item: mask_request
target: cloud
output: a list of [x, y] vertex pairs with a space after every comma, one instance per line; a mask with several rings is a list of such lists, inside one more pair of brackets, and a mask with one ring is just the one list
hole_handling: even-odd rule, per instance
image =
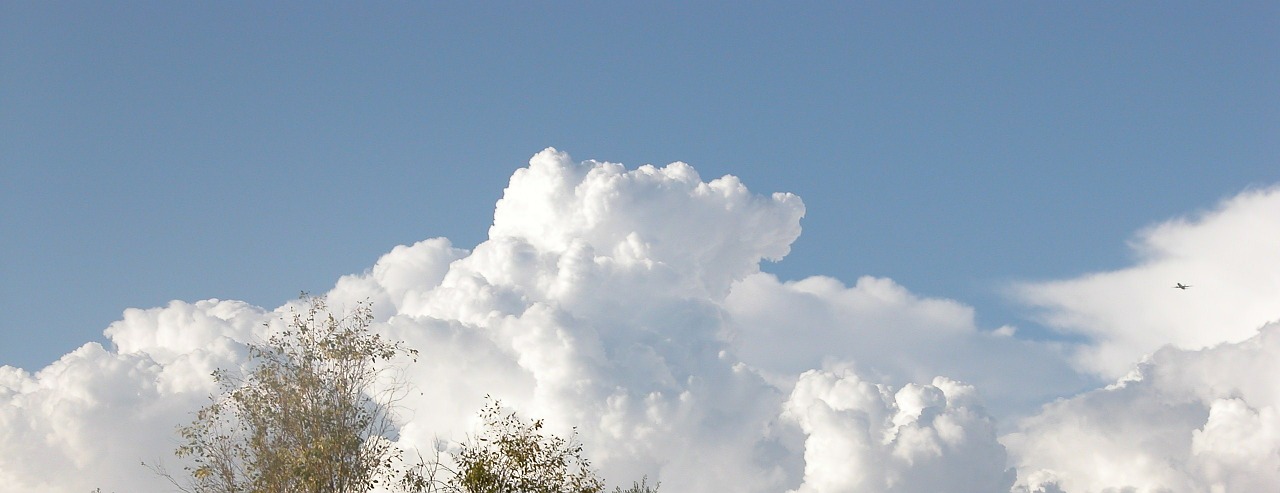
[[1006, 469], [1005, 448], [997, 442], [994, 423], [977, 400], [973, 387], [940, 376], [927, 385], [909, 384], [897, 390], [885, 385], [866, 382], [848, 370], [839, 372], [809, 371], [801, 376], [785, 406], [785, 417], [799, 424], [806, 436], [804, 482], [794, 493], [953, 491], [958, 487], [966, 491], [1007, 491], [1014, 480], [1013, 471]]
[[1020, 487], [1027, 491], [1153, 491], [1194, 492], [1265, 491], [1280, 483], [1280, 392], [1275, 375], [1280, 375], [1280, 324], [1270, 324], [1253, 337], [1238, 343], [1224, 343], [1205, 350], [1160, 349], [1117, 384], [1048, 405], [1042, 413], [1021, 424], [1021, 430], [1003, 438], [1017, 465]]
[[778, 376], [781, 386], [789, 385], [801, 372], [835, 363], [850, 365], [882, 382], [922, 382], [942, 374], [978, 385], [986, 396], [1006, 414], [1032, 411], [1046, 400], [1085, 388], [1090, 382], [1070, 369], [1058, 348], [1051, 345], [1012, 338], [1007, 329], [982, 330], [975, 325], [973, 308], [953, 300], [918, 297], [890, 279], [863, 276], [852, 287], [830, 277], [816, 276], [797, 281], [781, 282], [771, 274], [757, 273], [736, 284], [724, 305], [734, 325], [733, 348], [743, 361], [769, 375]]
[[[429, 449], [436, 438], [459, 439], [472, 430], [486, 393], [529, 416], [545, 418], [552, 430], [565, 433], [577, 425], [594, 462], [606, 476], [620, 482], [648, 474], [675, 489], [704, 492], [730, 485], [742, 491], [777, 491], [799, 471], [778, 416], [785, 394], [729, 354], [723, 301], [734, 282], [759, 271], [759, 261], [784, 257], [799, 233], [804, 204], [792, 194], [756, 195], [731, 176], [705, 182], [686, 164], [628, 170], [614, 163], [574, 162], [566, 154], [547, 149], [515, 174], [497, 207], [489, 239], [468, 252], [438, 238], [394, 248], [367, 272], [340, 278], [328, 296], [335, 311], [369, 298], [376, 308], [373, 329], [421, 350], [419, 363], [409, 366], [403, 375], [415, 390], [399, 403], [404, 411], [400, 439], [405, 446]], [[0, 382], [0, 419], [6, 424], [0, 456], [0, 475], [19, 491], [156, 490], [164, 485], [136, 462], [169, 456], [175, 444], [172, 431], [213, 391], [209, 371], [243, 363], [245, 342], [262, 338], [291, 306], [271, 311], [232, 301], [210, 300], [128, 312], [105, 332], [114, 347], [109, 351], [92, 344], [34, 375], [7, 367]], [[78, 470], [74, 478], [56, 472]]]
[[730, 175], [704, 183], [691, 166], [678, 162], [662, 168], [646, 165], [628, 173], [620, 164], [593, 162], [574, 164], [566, 153], [544, 151], [531, 159], [529, 167], [516, 172], [498, 205], [489, 235], [491, 241], [516, 241], [544, 253], [563, 254], [582, 249], [620, 265], [639, 263], [648, 266], [647, 277], [693, 283], [683, 287], [689, 295], [721, 297], [732, 282], [756, 270], [761, 259], [779, 260], [789, 252], [791, 243], [799, 236], [804, 207], [798, 196], [781, 192], [768, 197], [752, 195], [738, 179]]
[[383, 258], [377, 265], [388, 272], [400, 271], [399, 264], [421, 266], [452, 259], [443, 275], [423, 274], [409, 285], [416, 294], [383, 283], [374, 273], [344, 279], [330, 296], [347, 299], [375, 292], [395, 306], [382, 328], [422, 351], [421, 362], [408, 370], [409, 379], [421, 387], [438, 387], [402, 402], [416, 417], [402, 434], [407, 445], [426, 446], [438, 435], [460, 439], [486, 394], [498, 396], [527, 415], [543, 417], [561, 433], [577, 425], [596, 465], [608, 476], [623, 479], [649, 474], [678, 489], [710, 490], [731, 482], [748, 491], [772, 491], [787, 474], [765, 460], [772, 446], [763, 432], [776, 417], [783, 394], [726, 353], [724, 316], [720, 304], [733, 282], [758, 271], [760, 259], [784, 256], [799, 233], [803, 204], [793, 195], [756, 196], [731, 176], [705, 183], [686, 165], [646, 166], [630, 172], [616, 164], [571, 161], [567, 155], [550, 150], [533, 157], [528, 168], [517, 171], [498, 206], [488, 240], [461, 257], [440, 240]]
[[[1047, 343], [1021, 340], [1009, 328], [977, 328], [972, 308], [958, 301], [917, 296], [891, 279], [863, 277], [851, 285], [823, 276], [785, 282], [760, 271], [760, 262], [784, 257], [799, 234], [805, 204], [791, 194], [756, 195], [731, 176], [705, 181], [685, 163], [627, 169], [617, 164], [575, 160], [550, 148], [515, 173], [497, 206], [487, 240], [467, 250], [439, 237], [395, 247], [364, 272], [341, 277], [326, 296], [335, 311], [371, 299], [375, 318], [371, 329], [421, 351], [417, 362], [403, 368], [409, 391], [400, 402], [400, 445], [430, 451], [437, 438], [457, 441], [473, 430], [486, 394], [529, 417], [544, 418], [551, 431], [567, 434], [575, 427], [594, 465], [615, 485], [647, 475], [669, 491], [818, 492], [863, 491], [937, 491], [953, 484], [978, 491], [1006, 491], [1016, 475], [1021, 489], [1111, 484], [1109, 477], [1089, 476], [1077, 455], [1053, 448], [1063, 434], [1087, 448], [1116, 428], [1151, 450], [1185, 450], [1167, 469], [1128, 469], [1145, 484], [1162, 484], [1166, 476], [1238, 487], [1266, 482], [1275, 448], [1275, 397], [1264, 383], [1244, 385], [1249, 371], [1275, 371], [1274, 335], [1203, 351], [1162, 350], [1126, 383], [1050, 405], [997, 441], [999, 418], [1028, 414], [1039, 404], [1090, 382], [1071, 368], [1063, 351]], [[164, 459], [173, 470], [174, 427], [188, 422], [214, 389], [209, 372], [245, 363], [245, 344], [280, 328], [293, 303], [271, 310], [236, 301], [208, 300], [129, 311], [106, 329], [111, 348], [88, 344], [38, 372], [0, 366], [0, 482], [14, 492], [154, 491], [167, 485], [136, 462]], [[1132, 408], [1162, 416], [1169, 424], [1155, 425], [1134, 417], [1112, 423], [1100, 417]], [[1097, 332], [1100, 348], [1123, 338], [1120, 329]]]
[[[1014, 294], [1042, 310], [1046, 322], [1059, 330], [1084, 336], [1084, 341], [1073, 348], [1073, 363], [1085, 371], [1117, 379], [1113, 385], [1045, 405], [1041, 412], [1017, 424], [1014, 432], [1002, 437], [1019, 475], [1017, 491], [1045, 492], [1158, 491], [1262, 491], [1280, 483], [1280, 424], [1276, 415], [1280, 390], [1274, 383], [1280, 363], [1280, 325], [1268, 322], [1280, 318], [1275, 302], [1280, 294], [1280, 186], [1243, 192], [1200, 214], [1161, 223], [1141, 231], [1131, 243], [1139, 258], [1134, 267], [1061, 281], [1021, 284]], [[1177, 281], [1194, 286], [1184, 291], [1171, 288]]]
[[190, 412], [204, 403], [215, 388], [209, 375], [214, 369], [236, 367], [245, 357], [242, 343], [267, 315], [240, 302], [208, 300], [192, 304], [174, 302], [163, 308], [127, 311], [124, 319], [111, 325], [107, 332], [117, 347], [111, 352], [96, 343], [88, 343], [34, 374], [10, 367], [0, 367], [0, 445], [0, 479], [4, 479], [5, 491], [22, 492], [53, 491], [84, 492], [100, 487], [107, 491], [156, 491], [167, 485], [139, 464], [170, 456], [176, 439], [173, 432], [176, 425], [190, 421]]
[[[1090, 342], [1078, 352], [1076, 362], [1081, 368], [1113, 378], [1123, 374], [1138, 359], [1166, 344], [1189, 349], [1205, 348], [1223, 342], [1239, 342], [1255, 334], [1260, 326], [1280, 318], [1275, 300], [1280, 299], [1280, 195], [1280, 186], [1244, 192], [1219, 204], [1215, 209], [1190, 217], [1163, 222], [1140, 233], [1130, 244], [1138, 256], [1138, 264], [1126, 269], [1091, 274], [1068, 280], [1025, 284], [1014, 287], [1014, 296], [1042, 310], [1045, 323], [1062, 331], [1086, 336]], [[1186, 291], [1171, 289], [1177, 281], [1194, 286]]]

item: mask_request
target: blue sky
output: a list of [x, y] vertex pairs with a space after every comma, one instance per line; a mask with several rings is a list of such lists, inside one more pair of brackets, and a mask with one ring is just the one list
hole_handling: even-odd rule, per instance
[[34, 370], [93, 339], [126, 308], [217, 297], [274, 307], [304, 290], [325, 291], [342, 274], [360, 272], [394, 246], [440, 235], [467, 249], [483, 240], [510, 174], [548, 145], [585, 158], [636, 165], [688, 161], [706, 179], [733, 173], [755, 192], [794, 191], [807, 205], [804, 232], [785, 261], [765, 268], [788, 280], [821, 273], [850, 282], [865, 274], [890, 277], [914, 292], [974, 305], [981, 326], [1036, 327], [1028, 312], [1000, 294], [1011, 281], [1060, 278], [1120, 267], [1132, 260], [1124, 241], [1146, 224], [1205, 208], [1242, 190], [1280, 182], [1280, 6], [1267, 1], [1213, 5], [1181, 2], [813, 4], [781, 5], [558, 3], [324, 5], [10, 2], [0, 7], [0, 362]]

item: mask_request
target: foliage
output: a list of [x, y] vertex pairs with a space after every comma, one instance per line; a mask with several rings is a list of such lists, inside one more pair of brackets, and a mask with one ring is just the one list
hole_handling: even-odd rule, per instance
[[651, 487], [647, 485], [647, 475], [639, 482], [633, 482], [633, 487], [624, 490], [620, 487], [615, 487], [614, 493], [657, 493], [661, 483], [656, 484]]
[[223, 392], [211, 398], [212, 403], [198, 411], [193, 422], [178, 429], [183, 442], [175, 452], [180, 457], [189, 458], [194, 465], [185, 468], [192, 478], [184, 490], [196, 493], [260, 492], [265, 493], [340, 493], [368, 491], [379, 484], [405, 487], [414, 481], [414, 471], [399, 471], [401, 452], [385, 436], [394, 431], [390, 411], [397, 394], [393, 391], [375, 392], [380, 380], [387, 377], [385, 364], [398, 355], [416, 356], [416, 351], [388, 341], [367, 330], [373, 319], [370, 304], [362, 303], [339, 319], [328, 312], [324, 298], [304, 296], [305, 313], [293, 312], [289, 326], [263, 343], [248, 346], [251, 364], [243, 375], [222, 369], [213, 373]]
[[[460, 445], [443, 459], [439, 445], [434, 457], [409, 463], [387, 436], [394, 432], [391, 411], [402, 385], [386, 381], [392, 360], [400, 355], [416, 357], [417, 352], [368, 331], [373, 319], [370, 305], [363, 302], [340, 318], [329, 313], [324, 298], [304, 296], [305, 312], [293, 312], [286, 329], [273, 335], [264, 343], [249, 344], [249, 364], [241, 373], [221, 369], [212, 373], [222, 392], [211, 397], [211, 403], [197, 412], [193, 422], [178, 429], [182, 442], [175, 454], [190, 461], [187, 483], [181, 484], [159, 466], [152, 469], [188, 493], [362, 493], [379, 486], [389, 490], [419, 493], [604, 493], [604, 482], [593, 473], [575, 434], [568, 439], [544, 433], [542, 420], [524, 421], [492, 398], [479, 413], [484, 425], [482, 433]], [[646, 478], [629, 489], [615, 488], [614, 493], [657, 493], [657, 486], [648, 487]]]
[[581, 444], [552, 435], [543, 435], [543, 420], [523, 421], [513, 412], [504, 412], [499, 401], [491, 401], [479, 412], [486, 428], [481, 435], [463, 444], [454, 458], [456, 466], [451, 486], [464, 493], [601, 493], [605, 485], [592, 471], [588, 460], [583, 457]]

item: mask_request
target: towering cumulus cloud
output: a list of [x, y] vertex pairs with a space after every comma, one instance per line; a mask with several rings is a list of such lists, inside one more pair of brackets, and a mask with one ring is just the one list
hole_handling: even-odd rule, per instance
[[[327, 296], [334, 310], [371, 299], [376, 313], [372, 329], [420, 351], [419, 360], [403, 369], [412, 390], [402, 399], [396, 439], [406, 448], [431, 449], [438, 440], [459, 440], [473, 430], [486, 394], [564, 434], [577, 427], [587, 454], [605, 478], [617, 484], [647, 475], [672, 492], [770, 492], [1101, 491], [1111, 487], [1164, 488], [1175, 491], [1246, 490], [1274, 480], [1278, 438], [1275, 379], [1277, 346], [1273, 328], [1254, 336], [1232, 333], [1226, 346], [1158, 350], [1121, 383], [1048, 405], [1037, 413], [1034, 406], [1084, 382], [1060, 348], [974, 325], [973, 309], [957, 301], [919, 297], [890, 279], [865, 277], [850, 285], [825, 276], [785, 282], [759, 270], [761, 261], [782, 259], [799, 234], [804, 205], [792, 194], [755, 195], [731, 175], [706, 182], [685, 163], [627, 169], [618, 164], [575, 161], [550, 148], [515, 173], [496, 208], [488, 239], [468, 251], [440, 237], [394, 248], [365, 272], [340, 278]], [[0, 367], [0, 486], [13, 492], [159, 491], [168, 486], [137, 462], [164, 463], [175, 470], [173, 430], [215, 390], [209, 372], [245, 363], [245, 344], [280, 328], [290, 305], [270, 310], [234, 301], [208, 300], [130, 311], [105, 330], [112, 347], [88, 344], [38, 372]], [[1078, 352], [1100, 351], [1127, 337], [1111, 319], [1092, 326]], [[1077, 320], [1087, 311], [1045, 293], [1038, 303], [1059, 307], [1057, 320]], [[1132, 363], [1160, 346], [1124, 344]], [[1081, 450], [1097, 450], [1110, 469], [1086, 462]], [[1048, 285], [1028, 288], [1027, 294], [1057, 292]], [[1031, 416], [999, 425], [998, 416]]]
[[[428, 446], [440, 433], [458, 439], [486, 392], [565, 431], [575, 424], [583, 430], [583, 441], [607, 476], [624, 477], [659, 474], [666, 483], [694, 490], [711, 490], [730, 482], [768, 487], [786, 476], [767, 456], [773, 444], [765, 434], [783, 396], [725, 352], [727, 328], [720, 304], [734, 281], [758, 271], [760, 259], [783, 257], [798, 234], [803, 205], [795, 195], [756, 196], [731, 176], [704, 183], [691, 167], [681, 163], [626, 171], [620, 164], [572, 162], [566, 154], [549, 150], [534, 156], [528, 168], [517, 171], [497, 207], [489, 239], [466, 254], [437, 239], [396, 251], [382, 259], [369, 275], [345, 277], [331, 295], [336, 299], [370, 298], [391, 308], [385, 329], [422, 351], [422, 363], [410, 368], [412, 382], [431, 391], [402, 403], [416, 415], [401, 436], [411, 446]], [[386, 282], [388, 272], [417, 272], [420, 277]]]

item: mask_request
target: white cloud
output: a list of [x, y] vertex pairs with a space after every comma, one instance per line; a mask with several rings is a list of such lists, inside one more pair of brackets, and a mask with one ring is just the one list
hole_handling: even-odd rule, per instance
[[[783, 394], [726, 354], [724, 317], [719, 303], [734, 281], [757, 271], [760, 259], [783, 256], [798, 235], [803, 206], [794, 195], [755, 196], [732, 177], [703, 183], [689, 166], [677, 163], [664, 168], [645, 167], [629, 172], [614, 164], [572, 162], [563, 153], [548, 150], [534, 157], [529, 167], [516, 173], [498, 206], [489, 240], [452, 262], [443, 276], [421, 276], [416, 296], [387, 296], [397, 308], [382, 328], [424, 352], [408, 374], [421, 387], [443, 386], [403, 402], [416, 418], [403, 434], [408, 445], [426, 445], [438, 435], [460, 438], [486, 393], [495, 395], [529, 415], [545, 417], [560, 432], [579, 425], [595, 463], [608, 476], [622, 480], [650, 473], [674, 488], [701, 492], [732, 483], [744, 491], [772, 491], [787, 474], [763, 459], [772, 446], [764, 431], [775, 417]], [[342, 291], [392, 292], [371, 274], [344, 279], [331, 297], [352, 298]], [[422, 248], [378, 261], [389, 272], [398, 264], [427, 265], [426, 257], [438, 255], [439, 248]]]
[[952, 300], [921, 298], [888, 278], [861, 277], [852, 287], [832, 278], [817, 276], [793, 282], [780, 282], [773, 275], [758, 273], [736, 283], [724, 306], [733, 320], [733, 347], [743, 361], [788, 385], [799, 373], [831, 363], [851, 361], [861, 374], [875, 375], [878, 381], [899, 382], [928, 381], [936, 375], [945, 375], [975, 384], [1005, 413], [1031, 412], [1047, 399], [1080, 389], [1088, 383], [1071, 369], [1054, 346], [1012, 338], [1008, 327], [983, 332], [974, 323], [973, 308]]
[[528, 168], [517, 170], [496, 209], [494, 223], [490, 230], [490, 241], [511, 240], [527, 244], [538, 252], [561, 255], [584, 249], [592, 255], [620, 265], [639, 263], [649, 268], [640, 272], [660, 280], [677, 280], [692, 284], [680, 286], [689, 295], [721, 297], [731, 282], [757, 270], [760, 259], [782, 259], [800, 233], [799, 220], [805, 209], [798, 197], [781, 192], [768, 197], [754, 195], [735, 177], [727, 176], [704, 183], [690, 165], [678, 162], [659, 169], [648, 164], [628, 173], [620, 164], [592, 162], [574, 164], [566, 154], [549, 150], [535, 155]]
[[979, 491], [1007, 491], [1014, 479], [1012, 470], [1006, 470], [1005, 448], [997, 442], [994, 423], [976, 399], [974, 388], [942, 377], [935, 378], [930, 385], [909, 384], [897, 390], [885, 385], [865, 382], [851, 371], [838, 372], [810, 371], [801, 376], [785, 407], [785, 416], [799, 424], [806, 435], [804, 483], [794, 493]]
[[[937, 491], [953, 484], [979, 491], [1004, 490], [1012, 479], [993, 415], [981, 403], [980, 392], [1007, 414], [1080, 386], [1083, 381], [1052, 346], [1019, 339], [1012, 328], [976, 328], [972, 308], [956, 301], [918, 297], [889, 279], [864, 277], [851, 286], [824, 276], [786, 283], [759, 271], [760, 261], [784, 257], [799, 234], [804, 205], [795, 195], [754, 195], [732, 176], [705, 182], [685, 163], [629, 170], [612, 163], [578, 162], [549, 148], [516, 172], [497, 207], [489, 239], [467, 251], [440, 237], [392, 249], [367, 272], [342, 277], [327, 296], [334, 310], [372, 299], [375, 330], [421, 351], [419, 361], [403, 371], [413, 390], [402, 401], [401, 444], [429, 450], [436, 438], [460, 439], [477, 424], [475, 414], [487, 393], [564, 434], [576, 425], [592, 462], [615, 484], [647, 474], [667, 491], [819, 492], [840, 491]], [[36, 373], [0, 366], [0, 483], [14, 492], [153, 491], [165, 484], [136, 462], [172, 457], [175, 426], [186, 422], [214, 388], [208, 372], [244, 362], [244, 343], [261, 337], [292, 305], [268, 310], [233, 301], [208, 300], [130, 311], [106, 330], [112, 349], [89, 344]], [[1229, 362], [1207, 363], [1228, 350], [1157, 353], [1140, 381], [1055, 404], [1006, 438], [1023, 487], [1106, 483], [1084, 473], [1077, 456], [1053, 448], [1058, 433], [1079, 439], [1081, 447], [1106, 438], [1109, 425], [1168, 450], [1184, 450], [1186, 470], [1134, 469], [1152, 485], [1168, 475], [1239, 488], [1261, 483], [1276, 447], [1275, 385], [1246, 384], [1246, 370], [1217, 372], [1231, 364], [1260, 366], [1279, 359], [1268, 341], [1261, 350], [1231, 352]], [[1161, 413], [1172, 424], [1138, 429], [1137, 418], [1116, 423], [1069, 416], [1103, 416], [1110, 405]], [[1186, 396], [1186, 406], [1172, 405], [1170, 395]], [[1185, 354], [1186, 363], [1161, 363]]]
[[263, 314], [253, 310], [238, 311], [232, 320], [222, 319], [227, 303], [213, 300], [190, 305], [178, 301], [163, 309], [130, 312], [125, 320], [112, 325], [108, 332], [123, 350], [107, 351], [96, 343], [86, 344], [33, 375], [10, 367], [0, 367], [0, 445], [0, 478], [4, 478], [6, 491], [23, 492], [54, 491], [88, 491], [101, 486], [105, 491], [155, 491], [165, 484], [139, 465], [144, 460], [153, 463], [172, 452], [174, 427], [190, 419], [189, 412], [205, 402], [214, 385], [207, 375], [217, 367], [233, 367], [244, 358], [242, 344], [226, 336], [239, 333], [238, 327], [257, 324]]
[[[1045, 310], [1045, 321], [1064, 331], [1084, 335], [1087, 340], [1076, 347], [1074, 363], [1086, 371], [1120, 378], [1112, 386], [1046, 405], [1040, 414], [1020, 423], [1016, 432], [1003, 437], [1019, 473], [1019, 488], [1025, 491], [1167, 491], [1176, 492], [1261, 491], [1280, 483], [1279, 387], [1274, 376], [1280, 374], [1280, 325], [1266, 323], [1280, 318], [1280, 219], [1280, 188], [1274, 187], [1240, 194], [1197, 216], [1164, 222], [1141, 232], [1132, 243], [1140, 258], [1134, 267], [1061, 281], [1017, 286], [1016, 295]], [[1172, 288], [1179, 282], [1194, 286], [1186, 291]]]
[[1280, 324], [1269, 325], [1252, 338], [1239, 343], [1225, 343], [1205, 350], [1160, 349], [1124, 379], [1111, 386], [1048, 405], [1041, 414], [1022, 423], [1020, 431], [1002, 438], [1015, 458], [1020, 486], [1029, 490], [1082, 492], [1125, 491], [1213, 492], [1266, 491], [1280, 483], [1280, 391], [1276, 376], [1280, 374]]
[[[1262, 324], [1280, 319], [1276, 300], [1280, 299], [1280, 186], [1245, 192], [1225, 201], [1212, 210], [1195, 216], [1169, 221], [1147, 229], [1133, 239], [1132, 246], [1140, 258], [1136, 266], [1116, 271], [1097, 273], [1063, 281], [1025, 284], [1014, 288], [1017, 297], [1044, 310], [1045, 322], [1063, 331], [1085, 335], [1091, 340], [1078, 354], [1077, 363], [1083, 368], [1112, 378], [1124, 373], [1134, 361], [1166, 344], [1192, 349], [1208, 347], [1221, 342], [1238, 342], [1253, 335]], [[1172, 288], [1178, 282], [1194, 286], [1184, 291]]]
[[[490, 239], [467, 252], [439, 238], [394, 248], [365, 273], [341, 278], [328, 295], [335, 310], [369, 298], [375, 305], [375, 329], [421, 350], [420, 361], [404, 371], [416, 391], [400, 402], [405, 412], [401, 440], [407, 445], [428, 448], [437, 436], [459, 440], [471, 427], [487, 393], [531, 416], [543, 417], [559, 433], [577, 425], [594, 461], [608, 477], [622, 482], [647, 474], [674, 489], [708, 491], [731, 485], [740, 491], [776, 491], [799, 470], [777, 428], [783, 394], [727, 352], [725, 318], [720, 304], [734, 282], [757, 271], [761, 259], [783, 257], [797, 236], [804, 205], [793, 195], [755, 196], [732, 176], [703, 183], [690, 166], [679, 163], [630, 171], [612, 163], [573, 163], [566, 154], [550, 150], [535, 155], [528, 168], [518, 171], [497, 206]], [[114, 351], [91, 345], [34, 375], [6, 367], [0, 383], [0, 418], [5, 424], [0, 473], [17, 491], [155, 490], [159, 481], [135, 463], [169, 456], [175, 443], [172, 433], [213, 389], [207, 374], [215, 368], [238, 365], [244, 358], [244, 342], [263, 335], [262, 321], [275, 320], [289, 306], [270, 312], [237, 302], [210, 300], [128, 312], [107, 330]], [[78, 470], [74, 478], [56, 472]]]

